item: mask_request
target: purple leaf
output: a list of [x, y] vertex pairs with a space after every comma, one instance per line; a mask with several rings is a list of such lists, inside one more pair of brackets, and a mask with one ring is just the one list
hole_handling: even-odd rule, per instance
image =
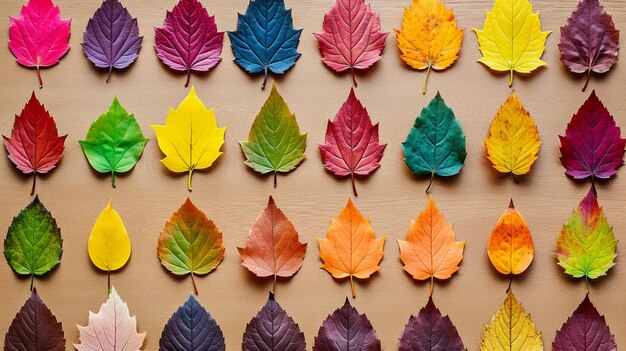
[[553, 344], [553, 351], [615, 351], [617, 348], [613, 335], [611, 334], [604, 317], [599, 314], [587, 295], [582, 302], [567, 320], [556, 334]]
[[320, 328], [317, 336], [314, 342], [313, 351], [381, 351], [381, 344], [370, 322], [364, 314], [359, 314], [357, 310], [351, 306], [348, 299], [346, 298], [344, 305], [327, 317]]
[[418, 316], [411, 316], [403, 331], [398, 344], [399, 351], [411, 351], [415, 350], [434, 351], [460, 351], [465, 350], [464, 346], [456, 328], [452, 323], [448, 316], [442, 316], [440, 312], [434, 304], [432, 298], [429, 298], [427, 305], [419, 311]]
[[162, 28], [155, 28], [155, 49], [162, 62], [174, 70], [187, 72], [186, 88], [189, 83], [191, 71], [208, 71], [218, 63], [221, 59], [224, 32], [218, 32], [214, 17], [209, 15], [207, 11], [198, 0], [180, 0], [171, 11], [167, 11], [165, 20]]
[[261, 310], [247, 325], [243, 337], [242, 347], [243, 351], [264, 351], [268, 350], [277, 351], [306, 351], [306, 346], [304, 336], [299, 327], [280, 305], [276, 302], [272, 293], [270, 293], [269, 298], [265, 305]]
[[134, 62], [138, 55], [141, 45], [143, 37], [139, 35], [137, 19], [132, 17], [126, 8], [117, 0], [105, 0], [93, 16], [88, 22], [86, 30], [84, 33], [82, 47], [87, 57], [96, 67], [103, 68], [108, 68], [108, 72], [107, 83], [111, 76], [113, 68], [120, 69], [124, 69]]
[[619, 51], [619, 32], [615, 27], [611, 15], [607, 14], [598, 0], [582, 0], [568, 19], [566, 25], [561, 28], [561, 40], [558, 45], [561, 53], [561, 60], [573, 73], [587, 73], [587, 78], [582, 91], [586, 89], [591, 72], [605, 73], [617, 62]]

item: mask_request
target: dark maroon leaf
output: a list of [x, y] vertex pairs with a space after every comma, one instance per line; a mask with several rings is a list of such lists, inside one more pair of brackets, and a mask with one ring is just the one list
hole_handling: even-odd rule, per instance
[[359, 314], [357, 310], [350, 305], [348, 298], [346, 298], [344, 305], [327, 317], [320, 328], [317, 336], [314, 342], [313, 351], [381, 351], [381, 344], [370, 322], [365, 314]]
[[613, 335], [611, 334], [604, 317], [599, 314], [587, 295], [582, 302], [562, 326], [561, 330], [557, 331], [555, 339], [553, 343], [553, 351], [615, 351], [617, 348]]

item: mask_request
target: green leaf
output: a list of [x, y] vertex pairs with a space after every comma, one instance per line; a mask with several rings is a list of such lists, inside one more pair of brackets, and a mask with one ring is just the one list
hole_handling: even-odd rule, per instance
[[274, 171], [274, 186], [276, 186], [276, 172], [288, 172], [294, 169], [305, 157], [304, 152], [306, 145], [306, 134], [301, 134], [295, 117], [273, 84], [270, 95], [257, 116], [251, 128], [248, 141], [239, 142], [247, 159], [245, 163], [259, 173], [264, 174]]
[[126, 172], [133, 168], [139, 159], [148, 140], [143, 134], [133, 114], [129, 115], [126, 110], [122, 107], [115, 97], [113, 102], [106, 114], [102, 114], [90, 127], [85, 140], [79, 142], [86, 157], [93, 168], [100, 173], [110, 173], [112, 178], [112, 184], [115, 188], [115, 172], [121, 173]]
[[35, 274], [39, 276], [48, 272], [59, 263], [62, 252], [62, 239], [56, 221], [36, 196], [34, 200], [13, 219], [4, 242], [4, 254], [11, 268], [18, 274], [31, 276], [31, 291]]
[[[406, 140], [402, 145], [404, 156], [404, 161], [414, 174], [431, 176], [431, 184], [435, 174], [441, 176], [452, 176], [458, 174], [463, 166], [466, 155], [466, 141], [460, 123], [455, 117], [454, 113], [445, 103], [438, 92], [436, 97], [424, 108], [412, 127]], [[430, 189], [430, 182], [426, 190]]]

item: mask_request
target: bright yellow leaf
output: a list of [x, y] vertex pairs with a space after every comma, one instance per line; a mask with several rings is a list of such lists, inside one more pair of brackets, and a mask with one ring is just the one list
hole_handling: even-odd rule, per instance
[[523, 307], [515, 298], [510, 288], [507, 297], [492, 320], [490, 324], [485, 326], [481, 346], [481, 351], [544, 351], [543, 347], [541, 334], [536, 331], [535, 326], [530, 317], [525, 311]]
[[171, 108], [164, 126], [151, 125], [155, 131], [159, 147], [166, 157], [160, 161], [170, 170], [177, 173], [188, 172], [188, 188], [191, 192], [191, 182], [192, 172], [197, 169], [207, 169], [222, 153], [220, 149], [223, 143], [226, 127], [218, 128], [213, 108], [207, 110], [205, 106], [197, 96], [193, 86], [188, 95], [180, 104], [176, 110]]
[[457, 29], [456, 20], [452, 10], [445, 7], [444, 3], [439, 0], [413, 0], [410, 7], [404, 10], [402, 29], [395, 30], [398, 40], [398, 46], [401, 52], [401, 59], [413, 68], [419, 70], [428, 69], [423, 87], [423, 93], [426, 93], [426, 83], [431, 69], [438, 70], [446, 69], [458, 59], [463, 39], [464, 29]]
[[96, 220], [88, 240], [88, 250], [89, 256], [94, 265], [100, 269], [108, 272], [117, 270], [124, 266], [130, 257], [131, 251], [131, 243], [124, 225], [120, 216], [112, 207], [112, 201], [111, 199], [106, 207], [100, 214]]
[[510, 71], [509, 87], [512, 85], [514, 71], [521, 73], [529, 73], [539, 67], [547, 65], [541, 58], [545, 49], [546, 38], [551, 32], [541, 32], [541, 23], [539, 17], [539, 12], [533, 13], [532, 6], [528, 0], [496, 0], [492, 10], [488, 11], [483, 30], [473, 28], [477, 35], [480, 48], [483, 57], [478, 61], [497, 71]]
[[489, 137], [484, 139], [487, 150], [488, 158], [499, 172], [515, 175], [520, 175], [528, 173], [536, 160], [541, 143], [538, 138], [538, 133], [536, 125], [530, 115], [524, 108], [514, 91], [512, 91], [510, 96], [497, 113], [492, 122], [489, 133]]

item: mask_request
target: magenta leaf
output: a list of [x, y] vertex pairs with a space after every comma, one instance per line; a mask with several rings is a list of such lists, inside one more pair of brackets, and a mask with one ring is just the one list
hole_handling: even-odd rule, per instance
[[355, 308], [350, 305], [348, 298], [346, 298], [344, 305], [327, 317], [320, 328], [317, 336], [314, 342], [313, 351], [381, 351], [381, 344], [376, 333], [366, 315], [360, 314]]
[[95, 12], [93, 17], [88, 21], [87, 27], [84, 33], [82, 46], [84, 52], [87, 57], [96, 67], [108, 69], [107, 83], [111, 76], [113, 68], [119, 69], [123, 69], [129, 66], [137, 58], [141, 45], [143, 37], [139, 35], [137, 19], [132, 17], [126, 8], [117, 0], [105, 0], [99, 9]]
[[243, 337], [242, 347], [243, 351], [305, 351], [306, 347], [304, 335], [297, 324], [274, 299], [274, 295], [270, 293], [269, 298], [265, 305], [261, 310], [247, 325]]
[[601, 316], [589, 299], [588, 294], [582, 302], [567, 320], [556, 334], [553, 344], [553, 351], [615, 351], [617, 348], [614, 338], [607, 325], [604, 316]]
[[582, 90], [586, 89], [592, 71], [598, 73], [604, 73], [610, 70], [617, 61], [619, 52], [619, 33], [616, 29], [611, 15], [607, 14], [598, 0], [582, 0], [568, 19], [566, 25], [561, 28], [561, 40], [558, 45], [561, 53], [561, 60], [573, 73], [587, 73], [587, 78]]
[[607, 179], [614, 175], [623, 163], [624, 150], [626, 139], [622, 139], [620, 135], [620, 129], [609, 112], [599, 99], [594, 90], [587, 100], [573, 117], [568, 125], [564, 136], [559, 136], [561, 143], [561, 161], [566, 169], [566, 174], [576, 179], [584, 179], [589, 177]]
[[180, 0], [171, 11], [167, 11], [164, 23], [162, 28], [155, 28], [155, 49], [162, 62], [173, 70], [187, 72], [186, 88], [189, 83], [191, 71], [208, 71], [216, 65], [221, 59], [224, 32], [218, 32], [217, 26], [214, 17], [209, 15], [206, 9], [198, 0]]

